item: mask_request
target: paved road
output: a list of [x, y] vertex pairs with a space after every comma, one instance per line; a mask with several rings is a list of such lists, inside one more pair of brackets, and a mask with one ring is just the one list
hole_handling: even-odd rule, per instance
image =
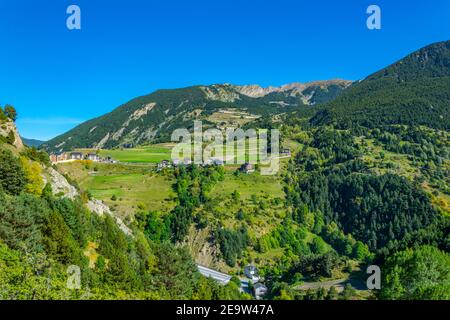
[[[221, 284], [224, 285], [228, 284], [232, 277], [230, 275], [222, 273], [212, 269], [199, 265], [197, 265], [199, 271], [203, 276], [212, 278]], [[249, 286], [249, 280], [246, 278], [240, 278], [241, 284], [241, 290], [244, 292], [250, 293]]]
[[225, 285], [226, 284], [230, 281], [232, 277], [226, 274], [216, 271], [200, 265], [197, 266], [199, 271], [203, 276], [212, 278], [220, 283]]

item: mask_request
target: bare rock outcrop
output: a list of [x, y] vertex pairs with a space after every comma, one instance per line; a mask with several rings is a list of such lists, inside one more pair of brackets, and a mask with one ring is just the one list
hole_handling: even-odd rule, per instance
[[49, 182], [52, 187], [53, 193], [56, 194], [63, 194], [63, 197], [66, 197], [73, 200], [75, 197], [79, 195], [78, 191], [75, 187], [71, 185], [63, 175], [53, 168], [49, 167], [47, 170], [49, 177], [50, 181], [47, 181], [47, 178], [45, 176], [43, 177], [45, 182]]
[[[63, 175], [50, 166], [47, 170], [48, 174], [49, 182], [47, 177], [43, 176], [44, 181], [50, 183], [54, 194], [62, 194], [62, 196], [74, 200], [79, 194], [78, 190], [75, 187], [71, 185]], [[102, 216], [105, 214], [109, 215], [113, 217], [120, 229], [127, 235], [131, 236], [132, 232], [130, 228], [128, 228], [122, 220], [114, 215], [110, 208], [101, 201], [96, 199], [90, 199], [86, 205], [88, 209], [92, 212]]]
[[17, 130], [15, 123], [11, 121], [5, 121], [7, 122], [0, 123], [0, 135], [6, 138], [7, 137], [9, 136], [11, 132], [12, 132], [14, 136], [14, 140], [13, 145], [19, 150], [23, 149], [24, 145], [22, 140]]
[[114, 218], [117, 224], [122, 231], [127, 235], [131, 236], [132, 232], [130, 228], [128, 228], [122, 220], [114, 215], [109, 207], [102, 202], [102, 201], [96, 199], [92, 199], [88, 201], [87, 206], [90, 211], [102, 216], [106, 214], [109, 215]]
[[266, 87], [262, 87], [258, 85], [252, 85], [236, 86], [234, 87], [240, 94], [255, 98], [263, 97], [271, 93], [278, 92], [291, 92], [291, 95], [298, 95], [303, 96], [305, 90], [311, 87], [315, 87], [326, 88], [332, 85], [338, 85], [346, 88], [353, 82], [345, 80], [337, 79], [335, 80], [315, 81], [304, 83], [295, 82], [277, 87], [272, 86]]

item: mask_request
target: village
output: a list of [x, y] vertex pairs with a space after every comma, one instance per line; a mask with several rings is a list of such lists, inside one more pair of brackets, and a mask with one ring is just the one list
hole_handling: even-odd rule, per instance
[[69, 162], [84, 160], [89, 160], [94, 162], [111, 163], [118, 163], [118, 161], [114, 160], [110, 157], [109, 156], [105, 157], [100, 157], [100, 155], [96, 153], [87, 153], [85, 154], [81, 152], [75, 151], [73, 152], [66, 152], [54, 153], [50, 154], [50, 160], [52, 164], [62, 163]]
[[[120, 162], [113, 159], [109, 156], [103, 157], [96, 153], [84, 153], [78, 151], [74, 152], [63, 152], [56, 154], [50, 154], [50, 160], [52, 164], [66, 163], [71, 162], [85, 160], [99, 163], [116, 164]], [[186, 166], [194, 164], [191, 159], [187, 158], [183, 160], [178, 159], [168, 160], [163, 160], [156, 164], [157, 171], [161, 171], [165, 169], [169, 169], [181, 166]], [[211, 158], [203, 162], [202, 166], [224, 166], [225, 162], [219, 159]], [[246, 162], [239, 169], [239, 171], [247, 174], [255, 172], [254, 166], [250, 163]]]
[[[120, 161], [115, 159], [111, 156], [102, 156], [97, 152], [90, 151], [90, 152], [73, 151], [71, 152], [62, 152], [50, 154], [50, 160], [52, 164], [66, 163], [70, 162], [86, 160], [89, 161], [108, 164], [129, 163], [126, 161]], [[156, 170], [160, 171], [181, 166], [188, 166], [194, 164], [191, 158], [179, 159], [175, 158], [171, 160], [165, 159], [155, 163], [149, 162], [148, 164], [152, 166], [156, 166]], [[225, 166], [227, 162], [220, 158], [208, 158], [199, 165], [204, 167], [211, 166]], [[244, 162], [237, 171], [242, 173], [249, 174], [256, 171], [256, 165], [249, 162]], [[289, 149], [282, 149], [280, 153], [277, 157], [279, 159], [292, 157]]]

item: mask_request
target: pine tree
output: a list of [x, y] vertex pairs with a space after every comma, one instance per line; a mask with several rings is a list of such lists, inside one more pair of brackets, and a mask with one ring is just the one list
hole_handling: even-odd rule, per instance
[[10, 150], [2, 150], [0, 153], [0, 185], [6, 193], [17, 195], [22, 191], [24, 187], [27, 182], [25, 174], [22, 166], [18, 158], [14, 157]]

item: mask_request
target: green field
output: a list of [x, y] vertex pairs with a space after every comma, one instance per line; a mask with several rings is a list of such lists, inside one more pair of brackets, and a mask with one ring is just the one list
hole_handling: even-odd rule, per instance
[[[158, 163], [163, 160], [170, 160], [172, 157], [172, 148], [176, 145], [172, 144], [157, 144], [159, 145], [145, 146], [136, 148], [124, 149], [125, 148], [117, 149], [102, 149], [97, 152], [102, 157], [110, 157], [114, 160], [124, 163], [138, 163], [153, 164]], [[230, 155], [227, 155], [226, 150], [226, 145], [223, 145], [223, 154], [222, 156], [212, 153], [210, 156], [225, 160], [229, 165], [233, 165], [234, 159], [237, 155], [237, 150]], [[174, 156], [181, 160], [187, 157], [192, 157], [194, 154], [194, 147], [187, 144], [180, 144], [179, 148], [184, 150], [186, 155], [180, 154]], [[259, 148], [252, 146], [252, 148], [246, 143], [244, 152], [245, 156], [245, 160], [249, 161], [249, 157], [251, 154], [254, 160], [257, 156]], [[85, 153], [94, 153], [98, 150], [88, 149], [78, 149], [76, 150]], [[212, 147], [211, 143], [205, 143], [203, 147], [209, 146]]]
[[[103, 157], [109, 156], [121, 163], [116, 164], [96, 163], [88, 161], [78, 161], [70, 163], [58, 164], [60, 171], [65, 173], [75, 180], [83, 191], [87, 191], [95, 198], [103, 201], [123, 216], [132, 214], [139, 210], [155, 210], [167, 214], [174, 206], [174, 193], [172, 187], [173, 179], [156, 173], [153, 164], [163, 160], [171, 158], [172, 145], [157, 145], [130, 149], [99, 150], [99, 154]], [[240, 193], [242, 201], [251, 202], [252, 197], [257, 197], [265, 200], [285, 197], [279, 176], [262, 176], [257, 172], [249, 175], [241, 174], [237, 177], [233, 173], [240, 167], [236, 165], [226, 166], [226, 176], [224, 181], [218, 183], [211, 191], [211, 196], [219, 202], [228, 197], [236, 190]], [[279, 213], [279, 208], [271, 210], [271, 214]], [[223, 206], [219, 205], [218, 211], [227, 210]], [[81, 149], [85, 154], [94, 150]], [[235, 204], [233, 209], [238, 209], [239, 205]]]
[[172, 188], [173, 181], [169, 178], [165, 176], [157, 174], [146, 166], [114, 164], [94, 164], [86, 165], [85, 162], [73, 162], [58, 165], [60, 171], [68, 175], [75, 180], [83, 191], [87, 191], [95, 198], [103, 201], [109, 206], [115, 210], [122, 216], [126, 216], [134, 213], [139, 210], [152, 210], [159, 211], [166, 213], [172, 209], [174, 205], [173, 199], [174, 195]]
[[[154, 174], [132, 174], [97, 175], [90, 177], [84, 181], [81, 185], [85, 189], [89, 190], [94, 198], [103, 200], [107, 204], [111, 206], [116, 206], [118, 211], [125, 213], [130, 213], [129, 211], [139, 207], [146, 210], [168, 211], [172, 206], [172, 200], [173, 194], [170, 182], [165, 177]], [[116, 200], [111, 200], [114, 195]]]
[[259, 173], [245, 174], [240, 174], [236, 176], [231, 172], [227, 172], [224, 181], [218, 182], [211, 191], [211, 195], [215, 194], [220, 195], [229, 195], [236, 190], [239, 192], [243, 200], [249, 200], [252, 195], [265, 197], [266, 196], [274, 198], [278, 197], [280, 198], [284, 198], [284, 191], [279, 177], [275, 176], [263, 176]]
[[135, 148], [131, 149], [115, 150], [101, 150], [99, 154], [103, 157], [109, 156], [116, 160], [120, 162], [137, 163], [157, 163], [161, 161], [170, 159], [171, 151], [169, 148], [162, 147], [156, 146], [148, 146], [150, 147]]
[[[109, 156], [114, 160], [125, 163], [157, 163], [163, 160], [169, 160], [171, 157], [171, 148], [167, 146], [163, 145], [157, 145], [155, 146], [148, 146], [136, 148], [124, 149], [110, 149], [112, 150], [105, 149], [99, 150], [99, 154], [101, 157], [105, 157]], [[86, 153], [92, 152], [96, 152], [95, 150], [85, 149], [79, 149], [77, 150]]]

